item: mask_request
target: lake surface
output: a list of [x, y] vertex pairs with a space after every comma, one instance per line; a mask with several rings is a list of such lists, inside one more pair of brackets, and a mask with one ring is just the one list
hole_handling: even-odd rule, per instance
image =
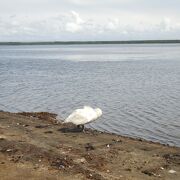
[[144, 138], [150, 140], [172, 145], [180, 146], [180, 44], [142, 44], [140, 45], [70, 45], [66, 46], [62, 45], [46, 45], [42, 46], [38, 45], [30, 46], [0, 46], [0, 109], [7, 111], [44, 111], [55, 112], [64, 118], [75, 109], [87, 105], [99, 107], [103, 110], [103, 116], [97, 121], [87, 126], [96, 129], [106, 131], [128, 136]]

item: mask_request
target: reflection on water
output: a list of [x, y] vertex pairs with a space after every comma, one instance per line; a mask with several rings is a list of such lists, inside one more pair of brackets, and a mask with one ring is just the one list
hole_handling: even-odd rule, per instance
[[74, 109], [86, 105], [97, 106], [102, 108], [104, 114], [99, 120], [87, 126], [97, 129], [135, 137], [140, 137], [151, 140], [174, 145], [180, 146], [180, 84], [180, 46], [175, 44], [155, 44], [153, 45], [86, 45], [64, 46], [60, 45], [56, 46], [0, 46], [0, 109], [10, 111], [50, 111], [58, 113], [64, 118]]

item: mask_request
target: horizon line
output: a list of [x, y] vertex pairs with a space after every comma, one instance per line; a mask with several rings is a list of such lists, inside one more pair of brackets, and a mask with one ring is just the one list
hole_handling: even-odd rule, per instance
[[70, 41], [4, 41], [0, 42], [0, 45], [59, 45], [57, 44], [62, 45], [60, 44], [65, 45], [82, 44], [138, 44], [155, 43], [180, 43], [180, 39], [172, 39], [170, 40], [116, 40], [94, 40], [80, 41], [81, 40], [72, 41], [74, 40]]

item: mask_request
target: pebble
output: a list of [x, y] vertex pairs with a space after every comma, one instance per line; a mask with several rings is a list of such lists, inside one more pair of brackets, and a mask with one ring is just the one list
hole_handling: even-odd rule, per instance
[[28, 124], [24, 124], [23, 127], [28, 127], [29, 125]]
[[61, 166], [60, 164], [59, 169], [64, 169], [66, 167], [62, 165]]
[[86, 161], [86, 159], [85, 158], [82, 158], [74, 160], [76, 163], [85, 163]]
[[2, 135], [0, 135], [0, 140], [2, 140], [6, 139], [6, 136]]
[[122, 140], [118, 139], [112, 139], [112, 141], [117, 142], [122, 142]]
[[172, 174], [176, 173], [176, 171], [171, 169], [172, 170], [167, 171]]
[[111, 145], [107, 144], [107, 148], [111, 147], [109, 146]]
[[10, 152], [14, 150], [11, 149], [7, 149], [6, 152]]

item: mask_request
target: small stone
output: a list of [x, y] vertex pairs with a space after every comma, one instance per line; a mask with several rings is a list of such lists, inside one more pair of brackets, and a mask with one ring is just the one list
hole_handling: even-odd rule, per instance
[[159, 168], [162, 170], [164, 170], [164, 168], [162, 167]]
[[6, 152], [10, 152], [14, 150], [11, 149], [7, 149]]
[[64, 169], [66, 167], [62, 165], [61, 166], [60, 164], [59, 169]]
[[176, 173], [176, 171], [171, 169], [172, 170], [167, 171], [172, 174]]
[[28, 124], [24, 124], [23, 127], [28, 127], [29, 125]]
[[0, 135], [0, 140], [3, 140], [7, 138], [3, 135]]
[[122, 142], [122, 140], [118, 139], [112, 139], [112, 141], [117, 142]]
[[109, 171], [111, 170], [107, 170], [107, 173], [111, 172]]
[[111, 147], [109, 146], [111, 145], [107, 144], [107, 148]]
[[85, 163], [86, 161], [86, 159], [85, 158], [82, 158], [74, 160], [74, 162], [79, 163]]
[[124, 169], [127, 171], [133, 171], [129, 168]]
[[35, 164], [35, 165], [34, 169], [38, 169], [39, 168], [39, 164]]
[[41, 159], [39, 159], [39, 162], [41, 162]]
[[87, 143], [86, 145], [85, 143], [85, 147], [86, 151], [94, 150], [95, 149], [93, 145], [91, 143]]

